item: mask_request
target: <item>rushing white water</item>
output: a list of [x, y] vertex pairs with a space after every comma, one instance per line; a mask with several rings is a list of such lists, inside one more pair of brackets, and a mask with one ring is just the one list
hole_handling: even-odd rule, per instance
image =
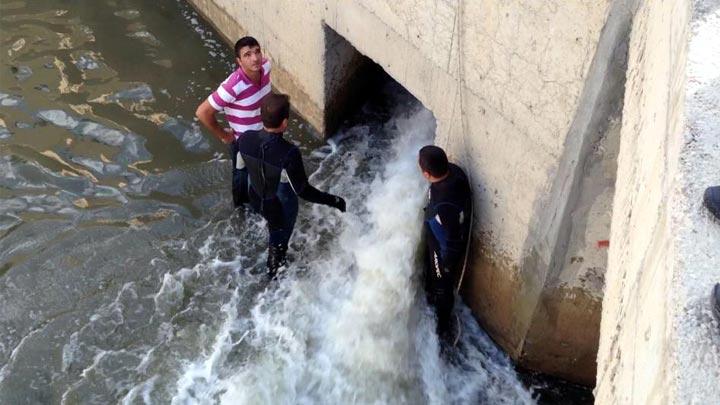
[[[461, 321], [463, 333], [459, 345], [449, 356], [440, 356], [433, 318], [422, 292], [418, 254], [421, 232], [421, 213], [427, 186], [417, 170], [416, 153], [422, 145], [430, 143], [435, 121], [427, 110], [394, 118], [385, 128], [387, 138], [379, 141], [392, 143], [392, 147], [378, 151], [366, 128], [354, 128], [349, 141], [343, 142], [327, 156], [311, 180], [320, 187], [347, 197], [349, 210], [344, 215], [325, 207], [304, 205], [291, 249], [294, 258], [284, 278], [258, 293], [239, 284], [222, 309], [224, 319], [206, 353], [186, 365], [178, 379], [173, 404], [201, 404], [359, 403], [531, 403], [531, 394], [521, 386], [509, 361], [477, 326], [467, 308], [461, 304], [456, 311]], [[182, 288], [166, 280], [162, 289], [175, 290]], [[241, 270], [236, 277], [250, 277]], [[372, 179], [362, 173], [377, 173]]]

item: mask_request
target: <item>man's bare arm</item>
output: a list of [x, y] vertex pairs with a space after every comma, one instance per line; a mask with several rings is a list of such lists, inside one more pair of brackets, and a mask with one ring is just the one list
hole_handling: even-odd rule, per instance
[[215, 116], [216, 111], [207, 100], [204, 100], [198, 107], [195, 114], [201, 123], [210, 130], [213, 134], [215, 136], [223, 142], [227, 144], [234, 142], [234, 136], [232, 132], [227, 130], [220, 126]]

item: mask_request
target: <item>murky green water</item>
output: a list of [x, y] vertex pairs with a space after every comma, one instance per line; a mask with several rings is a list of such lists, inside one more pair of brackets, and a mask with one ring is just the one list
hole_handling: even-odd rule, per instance
[[[217, 205], [214, 211], [226, 209], [228, 165], [217, 160], [226, 157], [224, 145], [202, 131], [194, 120], [195, 107], [233, 68], [232, 55], [216, 36], [202, 24], [187, 5], [176, 1], [5, 1], [1, 3], [0, 35], [2, 39], [0, 87], [0, 150], [2, 154], [3, 176], [0, 193], [3, 199], [0, 232], [16, 234], [37, 221], [73, 221], [73, 227], [104, 226], [110, 225], [128, 230], [141, 224], [166, 218], [169, 212], [158, 205], [164, 201], [176, 210], [187, 210], [195, 220], [208, 214], [207, 208]], [[60, 226], [53, 225], [28, 247], [3, 251], [0, 275], [21, 264], [40, 250], [51, 249], [56, 240], [51, 236]], [[289, 135], [305, 147], [315, 148], [318, 144], [296, 117]], [[118, 216], [100, 215], [97, 210], [118, 211], [129, 204], [147, 207], [139, 212], [128, 211]]]
[[[238, 253], [231, 234], [244, 222], [242, 216], [232, 215], [226, 147], [201, 130], [194, 121], [195, 108], [234, 68], [231, 51], [197, 16], [187, 4], [173, 0], [145, 1], [63, 1], [59, 0], [1, 1], [0, 8], [0, 258], [0, 403], [56, 403], [77, 378], [64, 350], [72, 334], [101, 316], [108, 306], [131, 282], [145, 287], [146, 294], [157, 290], [163, 272], [194, 265], [199, 259], [198, 248], [217, 227], [228, 239], [214, 251], [218, 256], [232, 259]], [[124, 332], [112, 328], [105, 336], [107, 346], [131, 346], [143, 341], [143, 332], [126, 323]], [[320, 145], [299, 119], [293, 118], [288, 136], [300, 144], [304, 154]], [[135, 321], [149, 322], [139, 309]], [[212, 290], [205, 298], [212, 302]]]

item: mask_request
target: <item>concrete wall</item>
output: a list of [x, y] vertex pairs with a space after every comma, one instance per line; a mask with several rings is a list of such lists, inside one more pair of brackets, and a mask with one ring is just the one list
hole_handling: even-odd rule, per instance
[[703, 189], [710, 185], [720, 184], [720, 31], [720, 1], [679, 1], [666, 2], [645, 1], [634, 19], [631, 37], [618, 169], [611, 238], [598, 361], [596, 401], [603, 404], [688, 403], [705, 404], [720, 403], [720, 329], [710, 313], [709, 295], [712, 286], [720, 280], [720, 222], [714, 221], [701, 205]]
[[[614, 155], [623, 90], [626, 39], [631, 15], [630, 1], [438, 0], [319, 0], [314, 2], [241, 0], [190, 0], [231, 41], [248, 32], [257, 37], [275, 64], [273, 80], [278, 90], [290, 94], [297, 109], [317, 129], [331, 128], [337, 113], [358, 52], [376, 62], [434, 113], [438, 123], [436, 142], [467, 169], [475, 190], [476, 218], [474, 260], [463, 290], [464, 297], [490, 335], [522, 365], [588, 384], [594, 381], [601, 298], [607, 257], [602, 241], [609, 238], [609, 208], [614, 182]], [[336, 35], [353, 45], [348, 48]]]

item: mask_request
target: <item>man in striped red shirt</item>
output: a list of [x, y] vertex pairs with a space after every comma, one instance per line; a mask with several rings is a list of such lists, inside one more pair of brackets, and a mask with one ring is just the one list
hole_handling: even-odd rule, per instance
[[[196, 116], [215, 136], [223, 142], [230, 145], [230, 153], [233, 166], [232, 173], [232, 190], [234, 206], [237, 207], [248, 201], [248, 190], [247, 169], [237, 169], [237, 139], [245, 132], [251, 130], [259, 130], [263, 128], [260, 112], [260, 106], [264, 97], [271, 92], [270, 72], [271, 70], [270, 61], [264, 58], [259, 44], [255, 38], [247, 36], [237, 41], [235, 45], [236, 60], [239, 66], [197, 109]], [[230, 128], [222, 128], [215, 117], [216, 112], [223, 112]]]

